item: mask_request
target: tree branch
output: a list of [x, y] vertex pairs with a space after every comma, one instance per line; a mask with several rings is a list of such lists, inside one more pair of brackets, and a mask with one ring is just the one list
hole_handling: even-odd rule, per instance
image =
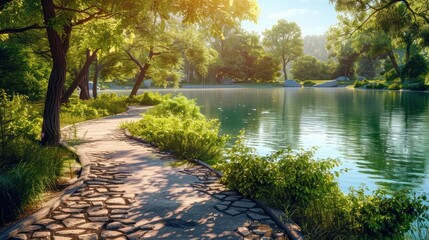
[[0, 29], [0, 35], [2, 34], [6, 34], [21, 33], [29, 30], [42, 29], [43, 29], [47, 26], [41, 26], [37, 24], [34, 24], [29, 26], [20, 28], [12, 28]]

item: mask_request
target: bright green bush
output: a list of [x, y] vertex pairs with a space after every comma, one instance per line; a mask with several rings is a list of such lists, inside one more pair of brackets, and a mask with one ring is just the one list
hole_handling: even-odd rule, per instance
[[370, 195], [365, 195], [363, 188], [356, 190], [352, 190], [347, 196], [349, 201], [352, 202], [351, 208], [352, 215], [350, 221], [355, 223], [353, 231], [357, 233], [365, 239], [376, 239], [397, 238], [402, 236], [411, 229], [413, 223], [420, 218], [423, 218], [424, 214], [429, 210], [428, 206], [423, 204], [426, 200], [425, 196], [410, 195], [409, 191], [401, 191], [395, 192], [389, 196], [386, 192], [379, 190], [375, 191]]
[[316, 83], [312, 81], [308, 80], [307, 80], [303, 82], [303, 86], [306, 87], [314, 87], [312, 86], [316, 85]]
[[393, 83], [388, 86], [388, 90], [400, 90], [401, 89], [401, 85], [397, 83]]
[[363, 87], [369, 83], [367, 80], [362, 80], [364, 81], [355, 81], [353, 85], [355, 89], [356, 88], [361, 88]]
[[101, 94], [95, 99], [93, 99], [86, 101], [87, 105], [100, 111], [102, 116], [117, 114], [126, 111], [128, 103], [127, 102], [127, 97], [123, 96], [121, 97], [115, 94], [111, 93], [112, 94]]
[[397, 79], [399, 78], [399, 76], [396, 71], [396, 70], [392, 68], [388, 72], [384, 73], [384, 77], [387, 82], [392, 82]]
[[382, 89], [386, 88], [386, 85], [385, 84], [380, 82], [375, 82], [377, 83], [370, 83], [366, 85], [366, 88], [369, 89]]
[[241, 135], [233, 147], [226, 152], [227, 154], [226, 160], [220, 162], [216, 165], [224, 174], [223, 180], [232, 188], [237, 190], [246, 196], [250, 197], [276, 200], [280, 201], [277, 206], [285, 201], [283, 199], [288, 199], [298, 206], [304, 206], [313, 200], [323, 196], [334, 188], [338, 188], [335, 178], [338, 172], [331, 172], [332, 168], [339, 165], [336, 160], [330, 159], [317, 161], [313, 159], [314, 150], [307, 151], [303, 151], [294, 154], [291, 149], [283, 150], [278, 151], [270, 155], [263, 157], [256, 154], [255, 149], [245, 146], [243, 137]]
[[34, 111], [28, 103], [27, 101], [27, 97], [22, 95], [15, 95], [10, 99], [3, 90], [0, 89], [0, 128], [4, 137], [11, 138], [22, 136], [34, 140], [38, 139], [39, 135], [41, 131], [41, 126], [42, 120], [39, 116], [38, 112]]
[[220, 158], [222, 154], [222, 150], [225, 145], [227, 138], [226, 136], [219, 136], [219, 124], [217, 120], [194, 119], [191, 118], [185, 119], [173, 116], [165, 117], [159, 117], [148, 114], [146, 114], [140, 122], [129, 124], [127, 127], [133, 135], [136, 135], [148, 142], [153, 143], [162, 150], [170, 151], [177, 156], [187, 159], [199, 159], [205, 161], [211, 162]]
[[156, 92], [145, 92], [142, 94], [137, 96], [138, 104], [151, 106], [159, 104], [165, 100], [171, 98], [171, 94], [161, 95], [160, 93]]
[[180, 96], [182, 95], [176, 97], [167, 99], [168, 100], [163, 101], [155, 107], [148, 111], [150, 114], [155, 116], [162, 117], [166, 117], [173, 116], [178, 117], [184, 119], [192, 118], [193, 119], [205, 119], [205, 115], [201, 114], [199, 106], [196, 105], [195, 100], [191, 99], [188, 99], [184, 96]]
[[142, 138], [149, 143], [153, 143], [163, 150], [169, 151], [178, 156], [187, 159], [198, 159], [209, 162], [215, 161], [222, 156], [222, 152], [228, 137], [224, 135], [219, 135], [219, 122], [215, 120], [207, 120], [205, 116], [201, 114], [199, 109], [194, 100], [189, 100], [183, 96], [179, 96], [163, 101], [145, 114], [142, 120], [134, 123], [125, 124], [123, 127], [129, 129], [132, 134]]

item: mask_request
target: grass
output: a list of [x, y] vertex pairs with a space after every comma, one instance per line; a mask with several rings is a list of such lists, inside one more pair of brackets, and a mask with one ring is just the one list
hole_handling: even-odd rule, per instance
[[63, 148], [42, 147], [36, 143], [23, 140], [25, 141], [9, 145], [9, 151], [8, 156], [17, 160], [13, 162], [8, 162], [7, 166], [3, 165], [3, 170], [0, 176], [0, 225], [14, 220], [28, 210], [33, 208], [41, 202], [45, 192], [58, 190], [68, 179], [76, 177], [76, 156], [68, 150]]

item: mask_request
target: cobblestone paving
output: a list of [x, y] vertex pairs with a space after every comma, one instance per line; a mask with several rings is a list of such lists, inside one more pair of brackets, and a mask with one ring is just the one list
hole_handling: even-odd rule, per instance
[[191, 184], [194, 189], [207, 194], [214, 198], [218, 199], [220, 202], [215, 207], [218, 211], [231, 216], [245, 215], [250, 219], [243, 226], [236, 229], [239, 234], [247, 239], [287, 239], [283, 232], [271, 218], [270, 216], [266, 215], [262, 208], [258, 207], [256, 203], [249, 199], [245, 198], [240, 194], [234, 191], [229, 190], [220, 182], [220, 178], [213, 172], [207, 168], [202, 166], [194, 166], [183, 170], [184, 173], [197, 177], [200, 181], [192, 184]]
[[[85, 140], [77, 149], [85, 152], [91, 162], [90, 174], [81, 187], [70, 197], [44, 218], [27, 227], [11, 239], [95, 240], [100, 239], [257, 239], [288, 239], [285, 235], [271, 219], [255, 203], [235, 192], [228, 190], [219, 182], [219, 178], [207, 168], [201, 166], [185, 167], [168, 167], [165, 163], [175, 161], [167, 154], [161, 154], [151, 147], [126, 138], [117, 127], [120, 122], [136, 119], [138, 112], [134, 110], [133, 114], [99, 120], [78, 125], [81, 137]], [[156, 185], [165, 181], [169, 183], [161, 188]], [[185, 216], [196, 220], [185, 220]], [[180, 188], [180, 192], [174, 191]], [[203, 194], [204, 198], [197, 194]]]

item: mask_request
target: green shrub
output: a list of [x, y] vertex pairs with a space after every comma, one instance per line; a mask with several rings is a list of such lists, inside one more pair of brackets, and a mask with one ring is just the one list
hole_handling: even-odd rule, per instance
[[184, 119], [173, 116], [165, 117], [159, 117], [147, 114], [138, 122], [127, 125], [131, 133], [140, 137], [150, 143], [154, 143], [162, 150], [170, 151], [177, 156], [187, 159], [198, 159], [209, 162], [213, 162], [220, 158], [228, 136], [219, 136], [219, 124], [217, 120], [194, 119]]
[[332, 170], [338, 165], [338, 161], [332, 159], [318, 160], [313, 159], [314, 150], [293, 153], [290, 149], [278, 151], [270, 155], [263, 157], [257, 155], [255, 149], [245, 146], [242, 135], [234, 146], [227, 152], [226, 159], [214, 165], [225, 174], [222, 179], [230, 188], [238, 191], [246, 196], [262, 200], [273, 206], [279, 207], [289, 213], [294, 212], [294, 218], [303, 228], [310, 239], [382, 239], [403, 236], [411, 227], [414, 221], [423, 217], [428, 208], [424, 203], [427, 199], [423, 196], [410, 196], [405, 192], [397, 192], [389, 196], [381, 191], [376, 191], [371, 195], [364, 195], [364, 189], [354, 190], [348, 195], [341, 192], [336, 179], [339, 173]]
[[335, 181], [336, 172], [331, 172], [332, 168], [338, 165], [337, 160], [329, 159], [317, 161], [313, 159], [314, 150], [304, 151], [294, 154], [290, 149], [278, 151], [270, 155], [263, 157], [257, 155], [255, 149], [245, 146], [241, 135], [233, 147], [227, 151], [227, 155], [226, 160], [216, 165], [224, 174], [223, 180], [232, 188], [237, 190], [246, 196], [258, 198], [277, 199], [281, 201], [275, 205], [283, 203], [284, 199], [289, 199], [295, 205], [300, 206], [304, 206], [313, 200], [322, 197], [333, 188], [337, 188], [337, 184]]
[[382, 89], [386, 88], [386, 85], [384, 83], [378, 82], [375, 82], [367, 84], [365, 88], [370, 89]]
[[96, 99], [92, 99], [88, 101], [86, 101], [87, 105], [98, 110], [99, 111], [101, 111], [101, 116], [111, 115], [121, 113], [126, 111], [128, 103], [127, 102], [127, 97], [124, 96], [120, 97], [115, 94], [111, 93], [112, 94], [100, 94]]
[[396, 71], [395, 69], [392, 69], [388, 71], [389, 72], [384, 73], [384, 77], [387, 82], [392, 82], [396, 79], [400, 77], [399, 76]]
[[395, 192], [389, 196], [386, 192], [379, 190], [373, 192], [372, 195], [365, 195], [363, 188], [357, 190], [352, 190], [348, 196], [349, 201], [353, 203], [351, 211], [353, 213], [351, 221], [355, 222], [354, 228], [353, 230], [365, 239], [384, 239], [389, 237], [392, 238], [402, 236], [411, 229], [413, 223], [420, 218], [422, 218], [429, 208], [422, 203], [427, 200], [425, 196], [416, 196], [415, 194], [411, 196], [407, 190]]
[[171, 94], [161, 95], [160, 93], [156, 92], [145, 92], [142, 94], [137, 96], [138, 104], [151, 106], [159, 104], [165, 100], [169, 99], [171, 96]]
[[355, 81], [353, 85], [354, 88], [361, 88], [368, 84], [369, 82], [366, 80], [362, 80], [364, 81]]
[[401, 85], [397, 83], [393, 83], [388, 86], [388, 90], [400, 90], [401, 89]]
[[219, 122], [216, 120], [207, 120], [205, 116], [201, 114], [199, 109], [194, 100], [189, 100], [183, 96], [180, 96], [165, 100], [143, 115], [143, 119], [134, 123], [129, 123], [122, 126], [129, 129], [132, 134], [140, 137], [150, 143], [154, 143], [162, 150], [167, 150], [180, 157], [187, 159], [198, 159], [209, 162], [213, 162], [221, 158], [223, 149], [228, 138], [226, 135], [219, 135]]
[[184, 96], [181, 95], [176, 97], [165, 100], [160, 103], [153, 108], [149, 110], [149, 114], [160, 117], [166, 117], [173, 116], [185, 119], [191, 118], [194, 119], [205, 119], [205, 115], [201, 114], [199, 106], [196, 105], [195, 100], [191, 99], [188, 99]]
[[306, 87], [312, 87], [317, 84], [315, 83], [317, 82], [309, 81], [311, 80], [307, 80], [303, 82], [303, 86]]
[[6, 141], [10, 141], [18, 137], [23, 137], [34, 140], [38, 139], [41, 131], [41, 126], [42, 120], [39, 116], [38, 112], [33, 110], [27, 101], [27, 97], [22, 95], [15, 95], [10, 98], [6, 95], [5, 91], [0, 88], [0, 132], [1, 136], [0, 140], [2, 143]]

